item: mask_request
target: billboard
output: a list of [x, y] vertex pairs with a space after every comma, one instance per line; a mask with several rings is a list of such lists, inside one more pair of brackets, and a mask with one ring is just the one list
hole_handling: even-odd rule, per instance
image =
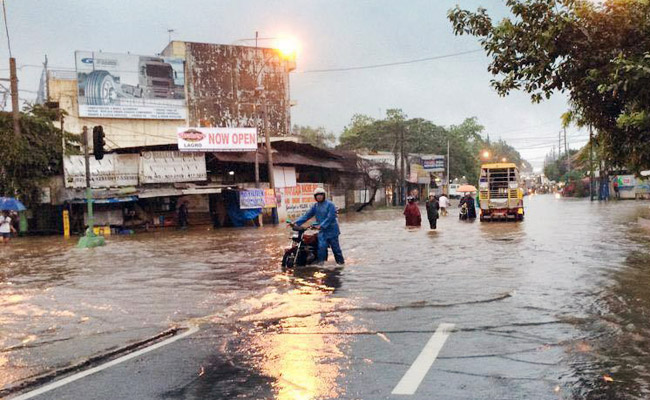
[[204, 181], [207, 179], [205, 156], [199, 153], [184, 153], [173, 151], [149, 151], [143, 152], [140, 159], [139, 180], [141, 184], [148, 183], [170, 183], [181, 182]]
[[187, 115], [185, 97], [184, 64], [183, 59], [113, 53], [78, 51], [74, 53], [77, 74], [79, 117], [107, 118], [184, 120]]
[[[138, 173], [139, 155], [135, 154], [106, 154], [102, 160], [97, 160], [93, 157], [89, 157], [90, 169], [90, 183], [92, 188], [101, 188], [135, 186], [138, 184]], [[76, 155], [72, 155], [63, 157], [65, 187], [70, 188], [86, 188], [85, 160], [84, 156]]]
[[238, 151], [256, 151], [257, 147], [257, 128], [210, 128], [188, 127], [182, 127], [177, 129], [178, 150], [188, 152], [215, 152]]
[[444, 172], [446, 166], [445, 159], [445, 155], [428, 155], [426, 156], [421, 156], [421, 164], [424, 170], [428, 172]]

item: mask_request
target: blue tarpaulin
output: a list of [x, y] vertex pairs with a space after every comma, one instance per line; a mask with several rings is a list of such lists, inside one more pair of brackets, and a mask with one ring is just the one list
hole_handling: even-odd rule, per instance
[[239, 193], [234, 191], [225, 191], [224, 195], [227, 205], [227, 209], [228, 215], [234, 227], [240, 227], [245, 226], [247, 221], [258, 217], [262, 210], [261, 208], [251, 209], [246, 209], [242, 210], [240, 207], [240, 202]]

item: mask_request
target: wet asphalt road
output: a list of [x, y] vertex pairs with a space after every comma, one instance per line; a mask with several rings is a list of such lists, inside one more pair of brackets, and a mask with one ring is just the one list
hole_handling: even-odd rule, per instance
[[[524, 223], [463, 223], [451, 215], [440, 220], [438, 231], [404, 229], [399, 209], [342, 217], [342, 243], [348, 264], [339, 271], [332, 265], [288, 275], [279, 271], [280, 247], [287, 244], [288, 230], [281, 228], [177, 232], [110, 239], [107, 247], [88, 251], [73, 249], [72, 244], [18, 241], [0, 251], [3, 272], [0, 292], [2, 332], [0, 370], [5, 388], [37, 375], [149, 336], [175, 325], [199, 325], [199, 331], [183, 339], [36, 397], [40, 399], [229, 399], [233, 398], [274, 399], [381, 399], [402, 398], [425, 399], [641, 399], [650, 397], [650, 324], [644, 314], [650, 311], [650, 236], [635, 225], [636, 217], [648, 208], [648, 203], [621, 202], [601, 204], [539, 196], [527, 199], [527, 217]], [[455, 324], [436, 359], [412, 395], [391, 394], [440, 325]]]

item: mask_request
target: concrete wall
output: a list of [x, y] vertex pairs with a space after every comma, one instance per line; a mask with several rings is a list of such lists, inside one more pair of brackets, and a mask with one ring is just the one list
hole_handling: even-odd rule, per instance
[[271, 136], [284, 136], [288, 134], [290, 122], [289, 72], [293, 67], [293, 62], [283, 59], [276, 49], [187, 42], [171, 42], [163, 52], [165, 56], [183, 56], [186, 60], [186, 80], [189, 124], [193, 126], [231, 126], [248, 127], [257, 125], [262, 136], [264, 132], [261, 95], [254, 90], [262, 85], [267, 104]]

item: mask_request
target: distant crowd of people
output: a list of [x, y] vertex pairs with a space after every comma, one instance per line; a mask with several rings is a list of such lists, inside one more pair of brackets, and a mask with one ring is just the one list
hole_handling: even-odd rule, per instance
[[[442, 216], [447, 216], [449, 208], [451, 204], [449, 198], [443, 193], [440, 197], [431, 192], [425, 204], [428, 222], [432, 230], [437, 229], [437, 220]], [[407, 227], [421, 227], [422, 218], [417, 199], [415, 196], [408, 196], [406, 206], [403, 213], [404, 214]], [[477, 218], [476, 207], [476, 202], [470, 193], [466, 193], [459, 201], [459, 219], [464, 220], [473, 220]]]

